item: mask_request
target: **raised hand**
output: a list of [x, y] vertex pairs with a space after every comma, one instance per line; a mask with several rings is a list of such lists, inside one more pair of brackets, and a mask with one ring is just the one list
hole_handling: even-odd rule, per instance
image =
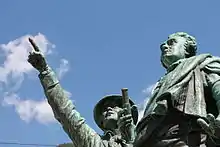
[[45, 71], [48, 67], [48, 66], [46, 62], [46, 60], [42, 53], [40, 52], [39, 48], [34, 42], [31, 38], [29, 38], [29, 42], [30, 42], [33, 48], [32, 52], [30, 52], [28, 58], [28, 62], [36, 69], [40, 72], [41, 72]]
[[132, 136], [135, 136], [135, 125], [133, 123], [133, 119], [131, 114], [126, 114], [127, 111], [125, 107], [124, 109], [119, 112], [119, 114], [118, 127], [121, 133], [123, 138], [128, 141], [134, 140], [135, 139], [130, 137]]

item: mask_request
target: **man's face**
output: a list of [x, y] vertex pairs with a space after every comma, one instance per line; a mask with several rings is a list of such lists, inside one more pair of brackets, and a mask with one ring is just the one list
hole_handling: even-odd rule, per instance
[[160, 48], [161, 50], [161, 60], [164, 64], [167, 68], [168, 67], [172, 64], [180, 59], [186, 58], [185, 57], [186, 52], [185, 47], [186, 39], [182, 37], [178, 36], [174, 36], [176, 37], [169, 38], [168, 40], [161, 44]]
[[116, 128], [118, 119], [119, 119], [119, 114], [118, 116], [119, 112], [123, 109], [117, 106], [114, 106], [110, 107], [110, 106], [106, 108], [103, 113], [103, 124], [104, 128], [108, 129], [112, 129]]

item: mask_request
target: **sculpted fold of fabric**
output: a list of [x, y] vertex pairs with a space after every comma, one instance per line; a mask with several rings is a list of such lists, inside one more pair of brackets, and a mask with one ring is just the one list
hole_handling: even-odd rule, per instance
[[[206, 59], [211, 56], [208, 54], [204, 54], [186, 59], [178, 64], [176, 68], [166, 74], [159, 83], [160, 86], [158, 86], [153, 95], [150, 99], [145, 111], [144, 116], [145, 117], [156, 112], [164, 112], [162, 113], [156, 113], [156, 114], [161, 115], [165, 115], [166, 113], [166, 109], [164, 110], [158, 111], [157, 108], [167, 108], [168, 106], [161, 107], [157, 107], [158, 104], [161, 100], [164, 101], [164, 105], [165, 105], [169, 104], [163, 99], [170, 99], [173, 106], [176, 107], [182, 111], [184, 111], [187, 113], [206, 117], [206, 112], [203, 107], [205, 107], [204, 98], [204, 96], [202, 96], [203, 86], [201, 82], [202, 76], [201, 78], [200, 72], [200, 68], [196, 66], [199, 65]], [[192, 98], [192, 101], [200, 101], [198, 104], [196, 102], [192, 102], [197, 104], [196, 105], [201, 104], [199, 109], [197, 110], [189, 110], [192, 109], [197, 109], [196, 107], [187, 109], [188, 107], [187, 108], [183, 108], [183, 104], [182, 104], [185, 100], [186, 98], [186, 105], [190, 105], [187, 100]], [[200, 76], [194, 76], [196, 75], [194, 74], [198, 75]]]
[[[195, 56], [188, 58], [180, 60], [172, 65], [165, 75], [159, 80], [157, 87], [156, 87], [152, 96], [149, 100], [147, 106], [145, 110], [144, 116], [139, 123], [137, 127], [137, 139], [140, 143], [142, 139], [145, 140], [157, 127], [161, 123], [165, 117], [168, 111], [169, 107], [174, 108], [183, 113], [189, 115], [199, 117], [206, 119], [207, 113], [218, 112], [216, 105], [215, 96], [210, 93], [206, 93], [207, 89], [213, 89], [208, 85], [207, 76], [210, 77], [209, 73], [215, 73], [220, 75], [220, 59], [212, 56], [208, 54], [200, 54], [202, 55]], [[212, 107], [210, 112], [209, 108]], [[153, 122], [153, 125], [150, 124]]]

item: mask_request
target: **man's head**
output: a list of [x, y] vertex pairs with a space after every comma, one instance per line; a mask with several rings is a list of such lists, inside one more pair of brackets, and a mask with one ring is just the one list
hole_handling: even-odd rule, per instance
[[197, 48], [197, 44], [195, 38], [192, 36], [186, 33], [182, 32], [176, 32], [178, 33], [171, 34], [165, 42], [160, 45], [161, 53], [161, 61], [164, 67], [166, 68], [170, 66], [173, 63], [179, 60], [179, 59], [188, 58], [196, 55]]
[[111, 106], [104, 106], [103, 112], [102, 115], [101, 119], [102, 117], [101, 123], [103, 127], [104, 128], [108, 130], [113, 128], [117, 128], [117, 121], [118, 121], [120, 116], [119, 115], [119, 114], [123, 109], [117, 106], [118, 105], [113, 106], [115, 105]]
[[[97, 125], [103, 130], [108, 130], [117, 129], [117, 123], [119, 119], [119, 112], [123, 110], [122, 103], [122, 96], [118, 95], [108, 95], [110, 96], [106, 96], [100, 100], [97, 104], [94, 109], [94, 118]], [[132, 108], [132, 115], [134, 124], [136, 124], [138, 119], [138, 112], [137, 108], [131, 100], [129, 100], [130, 104]]]

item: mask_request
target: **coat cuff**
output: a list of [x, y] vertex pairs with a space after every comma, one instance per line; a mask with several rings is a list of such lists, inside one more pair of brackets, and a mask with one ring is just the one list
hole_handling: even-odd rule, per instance
[[48, 89], [53, 86], [59, 83], [58, 79], [57, 79], [56, 75], [53, 70], [49, 67], [48, 66], [47, 70], [44, 71], [39, 74], [38, 76], [40, 80], [42, 85], [43, 85], [43, 87], [45, 90]]

